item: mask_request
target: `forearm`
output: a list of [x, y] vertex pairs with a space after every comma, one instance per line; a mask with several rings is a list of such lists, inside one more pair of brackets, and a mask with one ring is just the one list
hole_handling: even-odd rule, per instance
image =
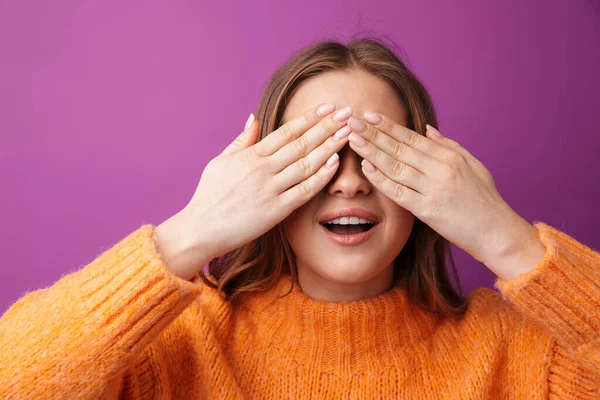
[[127, 368], [133, 355], [142, 353], [146, 346], [191, 303], [201, 289], [201, 284], [180, 280], [166, 268], [153, 248], [151, 225], [146, 225], [134, 232], [80, 270], [65, 276], [49, 288], [29, 293], [10, 307], [0, 320], [0, 398], [37, 398], [65, 396], [71, 398], [98, 398], [109, 380], [118, 372]]

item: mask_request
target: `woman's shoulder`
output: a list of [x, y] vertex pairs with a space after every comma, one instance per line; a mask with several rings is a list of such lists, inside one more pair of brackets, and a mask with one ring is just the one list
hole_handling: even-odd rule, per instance
[[205, 348], [217, 346], [226, 339], [230, 330], [230, 323], [232, 319], [231, 305], [230, 301], [222, 296], [218, 290], [203, 284], [200, 277], [194, 277], [193, 281], [202, 285], [202, 289], [191, 304], [186, 307], [162, 332], [154, 343], [155, 348], [164, 347], [164, 352], [172, 353], [176, 358], [179, 349], [183, 352], [183, 348]]
[[476, 326], [484, 332], [488, 332], [492, 335], [499, 336], [500, 339], [509, 340], [515, 340], [519, 337], [529, 337], [533, 336], [537, 337], [538, 341], [548, 343], [552, 342], [553, 338], [540, 324], [518, 311], [516, 307], [498, 291], [487, 287], [479, 287], [472, 290], [467, 297], [467, 309], [459, 323], [466, 326]]

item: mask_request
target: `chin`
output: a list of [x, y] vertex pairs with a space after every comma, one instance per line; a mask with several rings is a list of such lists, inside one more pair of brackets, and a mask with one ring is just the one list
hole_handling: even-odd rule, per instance
[[377, 265], [372, 265], [372, 257], [370, 262], [366, 260], [360, 260], [361, 257], [356, 257], [351, 261], [345, 260], [343, 259], [326, 263], [323, 268], [316, 268], [312, 271], [323, 278], [333, 282], [348, 284], [363, 283], [375, 277], [384, 270], [383, 268]]

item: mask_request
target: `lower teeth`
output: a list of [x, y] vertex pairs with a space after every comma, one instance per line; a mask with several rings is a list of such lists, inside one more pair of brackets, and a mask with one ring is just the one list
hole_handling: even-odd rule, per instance
[[337, 234], [344, 235], [348, 235], [361, 233], [370, 230], [374, 225], [369, 224], [353, 225], [328, 224], [324, 226], [332, 232]]

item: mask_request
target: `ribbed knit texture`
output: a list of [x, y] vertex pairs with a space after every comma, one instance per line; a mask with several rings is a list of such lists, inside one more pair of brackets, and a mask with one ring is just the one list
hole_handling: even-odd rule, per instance
[[414, 305], [400, 285], [373, 298], [344, 303], [330, 303], [311, 299], [297, 286], [284, 298], [293, 281], [285, 274], [271, 291], [254, 294], [235, 307], [196, 277], [190, 282], [177, 278], [165, 266], [152, 241], [153, 225], [143, 225], [79, 271], [67, 275], [49, 288], [29, 293], [14, 304], [0, 319], [0, 399], [99, 399], [109, 379], [126, 370], [120, 398], [195, 399], [284, 399], [600, 399], [600, 254], [543, 222], [534, 223], [546, 250], [545, 258], [534, 270], [511, 281], [496, 280], [497, 292], [488, 288], [476, 288], [469, 296], [468, 312], [459, 320], [429, 314]]

